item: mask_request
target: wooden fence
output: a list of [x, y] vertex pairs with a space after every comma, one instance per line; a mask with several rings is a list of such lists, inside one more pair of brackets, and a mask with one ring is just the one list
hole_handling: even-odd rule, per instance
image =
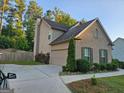
[[1, 53], [0, 56], [0, 61], [33, 61], [33, 53], [31, 52], [21, 52], [23, 53], [19, 52], [11, 52], [7, 53]]

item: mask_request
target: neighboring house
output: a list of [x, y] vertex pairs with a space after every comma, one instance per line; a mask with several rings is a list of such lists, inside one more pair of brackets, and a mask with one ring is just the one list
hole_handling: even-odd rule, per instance
[[114, 44], [112, 52], [113, 59], [117, 59], [121, 61], [124, 61], [124, 39], [122, 38], [118, 38], [112, 43]]
[[98, 18], [94, 19], [84, 23], [80, 22], [78, 22], [70, 28], [63, 25], [47, 19], [41, 18], [43, 19], [38, 19], [36, 27], [35, 36], [34, 55], [35, 55], [42, 52], [45, 53], [50, 53], [50, 63], [53, 64], [62, 65], [66, 65], [66, 63], [68, 51], [69, 40], [73, 38], [75, 39], [75, 47], [76, 45], [75, 51], [76, 59], [85, 59], [89, 61], [90, 62], [95, 62], [100, 63], [98, 62], [104, 63], [113, 61], [112, 60], [112, 42], [107, 34], [104, 29]]

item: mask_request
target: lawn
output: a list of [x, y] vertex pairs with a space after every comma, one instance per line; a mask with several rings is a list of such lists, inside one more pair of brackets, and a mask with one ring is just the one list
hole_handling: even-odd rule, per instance
[[111, 77], [105, 78], [101, 78], [97, 79], [97, 83], [98, 81], [97, 85], [92, 85], [90, 80], [83, 80], [75, 82], [68, 84], [67, 85], [70, 89], [72, 92], [73, 93], [124, 93], [124, 75], [122, 76]]
[[33, 61], [3, 61], [5, 62], [0, 62], [0, 64], [11, 64], [24, 65], [40, 65], [41, 63]]

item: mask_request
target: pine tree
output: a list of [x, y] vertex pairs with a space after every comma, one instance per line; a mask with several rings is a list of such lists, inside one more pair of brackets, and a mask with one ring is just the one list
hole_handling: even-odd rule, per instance
[[1, 34], [3, 26], [3, 21], [5, 12], [10, 8], [8, 6], [9, 0], [0, 0], [0, 34]]
[[76, 69], [75, 55], [75, 43], [74, 39], [71, 39], [69, 42], [68, 53], [67, 62], [66, 66], [70, 72], [74, 72]]
[[40, 6], [38, 6], [37, 2], [35, 0], [31, 0], [29, 3], [26, 13], [24, 17], [25, 18], [24, 22], [26, 30], [25, 33], [26, 31], [26, 37], [28, 41], [29, 49], [29, 50], [33, 51], [34, 39], [34, 35], [35, 25], [37, 17], [41, 17], [42, 15], [43, 10], [42, 9]]

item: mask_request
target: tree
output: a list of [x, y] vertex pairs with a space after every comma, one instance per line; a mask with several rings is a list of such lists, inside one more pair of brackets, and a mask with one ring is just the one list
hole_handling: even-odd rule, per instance
[[15, 36], [24, 37], [23, 24], [23, 16], [25, 9], [25, 1], [23, 0], [9, 0], [8, 9], [6, 14], [4, 18], [5, 18], [5, 23], [6, 23], [3, 27], [2, 35], [10, 36], [11, 37]]
[[29, 49], [29, 50], [33, 50], [34, 40], [34, 35], [35, 25], [37, 17], [41, 17], [42, 15], [42, 8], [38, 6], [35, 0], [31, 0], [29, 3], [29, 5], [25, 15], [25, 19], [24, 22], [26, 30], [25, 33], [26, 31], [26, 37], [28, 41]]
[[15, 0], [15, 6], [16, 10], [14, 14], [15, 20], [15, 21], [16, 35], [19, 36], [24, 37], [23, 24], [23, 20], [22, 20], [25, 9], [26, 5], [25, 7], [25, 0]]
[[74, 25], [77, 21], [68, 14], [64, 12], [58, 8], [54, 8], [54, 10], [48, 10], [45, 15], [45, 18], [56, 21], [57, 22], [62, 24], [66, 24], [65, 25], [70, 27], [70, 26]]
[[0, 3], [0, 35], [2, 31], [3, 23], [4, 13], [8, 10], [9, 6], [8, 8], [9, 0], [1, 0]]
[[0, 36], [0, 48], [4, 48], [2, 49], [7, 48], [11, 48], [12, 46], [11, 39], [8, 37], [4, 36]]
[[47, 19], [52, 20], [54, 20], [54, 18], [53, 14], [51, 10], [47, 10], [44, 17]]
[[69, 71], [74, 72], [76, 69], [77, 68], [75, 60], [75, 43], [74, 39], [71, 39], [69, 42], [68, 53], [67, 62], [66, 66]]
[[17, 49], [24, 50], [28, 50], [28, 46], [29, 47], [27, 43], [27, 41], [25, 37], [17, 37], [13, 38], [17, 40], [15, 40], [15, 48]]
[[[4, 38], [0, 38], [1, 42], [3, 46], [0, 47], [10, 48], [14, 48], [23, 50], [27, 50], [28, 47], [26, 37], [25, 39], [25, 34], [23, 28], [23, 19], [25, 8], [25, 1], [23, 0], [9, 0], [8, 9], [5, 15], [4, 20], [6, 24], [4, 24], [2, 31], [2, 36], [0, 36]], [[6, 43], [7, 41], [7, 45]]]

